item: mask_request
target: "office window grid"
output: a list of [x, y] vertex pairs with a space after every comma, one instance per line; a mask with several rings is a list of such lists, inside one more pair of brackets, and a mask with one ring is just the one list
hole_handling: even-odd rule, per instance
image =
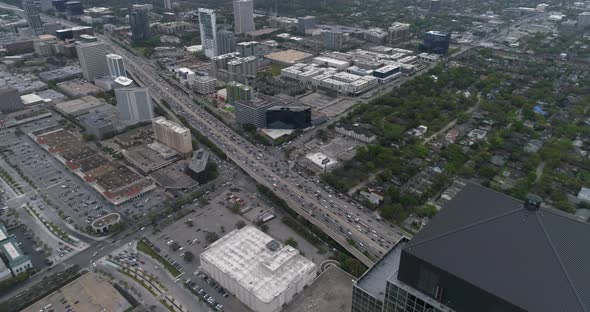
[[387, 283], [386, 288], [385, 300], [384, 305], [384, 312], [445, 312], [427, 303], [421, 299], [394, 285], [390, 283]]
[[352, 312], [383, 312], [383, 303], [375, 298], [364, 291], [355, 286], [353, 288]]

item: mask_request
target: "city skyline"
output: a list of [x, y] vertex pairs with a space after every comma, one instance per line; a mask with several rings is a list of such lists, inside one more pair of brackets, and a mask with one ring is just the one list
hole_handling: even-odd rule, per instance
[[240, 0], [200, 3], [166, 0], [149, 3], [92, 3], [64, 0], [2, 4], [0, 94], [0, 304], [6, 312], [101, 311], [406, 312], [539, 311], [590, 312], [590, 287], [586, 281], [590, 224], [590, 109], [590, 62], [590, 5], [584, 3], [480, 1], [463, 3], [434, 0], [423, 2], [262, 1]]

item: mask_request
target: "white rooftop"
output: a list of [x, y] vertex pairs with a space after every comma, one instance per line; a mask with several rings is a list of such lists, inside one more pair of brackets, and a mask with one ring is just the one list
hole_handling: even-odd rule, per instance
[[[312, 162], [317, 166], [321, 168], [325, 167], [323, 166], [329, 167], [334, 165], [337, 164], [337, 161], [328, 157], [328, 156], [322, 153], [318, 152], [319, 153], [312, 153], [305, 156], [306, 158]], [[328, 160], [325, 164], [321, 163], [328, 159]]]
[[202, 50], [202, 45], [195, 45], [191, 46], [187, 46], [186, 48], [186, 51], [191, 52], [193, 53], [202, 51], [203, 49]]
[[110, 53], [112, 54], [107, 54], [106, 57], [112, 59], [116, 59], [118, 60], [123, 59], [122, 56], [121, 56], [117, 54], [114, 54]]
[[385, 73], [386, 73], [396, 68], [400, 67], [400, 64], [390, 64], [374, 70], [376, 71], [374, 72]]
[[321, 56], [314, 58], [315, 61], [323, 63], [334, 64], [341, 66], [345, 66], [350, 64], [349, 62], [333, 58]]
[[[234, 230], [210, 245], [201, 255], [201, 259], [211, 264], [263, 302], [270, 302], [277, 296], [287, 291], [298, 276], [305, 275], [316, 270], [315, 264], [301, 255], [298, 250], [290, 246], [277, 243], [273, 238], [252, 226], [247, 226], [239, 230]], [[273, 252], [267, 245], [273, 241], [278, 244]]]
[[261, 131], [271, 138], [271, 139], [275, 140], [283, 136], [288, 135], [289, 135], [295, 131], [291, 129], [262, 129]]
[[158, 117], [154, 119], [153, 118], [153, 122], [161, 125], [167, 128], [172, 130], [173, 132], [181, 134], [186, 132], [190, 130], [189, 129], [180, 125], [179, 124], [172, 121], [168, 120], [163, 117]]
[[241, 46], [243, 46], [241, 45], [246, 46], [256, 44], [258, 44], [258, 42], [256, 41], [250, 41], [246, 42], [241, 42], [236, 44]]
[[32, 94], [28, 94], [20, 96], [21, 99], [24, 105], [31, 105], [38, 104], [44, 102], [50, 102], [51, 100], [52, 99], [47, 99], [47, 100], [34, 93], [30, 93]]
[[8, 255], [10, 258], [10, 260], [14, 260], [21, 256], [21, 255], [17, 250], [11, 241], [4, 243], [3, 247], [8, 254]]
[[123, 76], [119, 76], [121, 77], [117, 77], [114, 81], [119, 84], [123, 86], [130, 86], [133, 82], [133, 80]]
[[583, 200], [590, 201], [590, 189], [585, 187], [582, 187], [580, 191], [579, 190], [578, 198]]

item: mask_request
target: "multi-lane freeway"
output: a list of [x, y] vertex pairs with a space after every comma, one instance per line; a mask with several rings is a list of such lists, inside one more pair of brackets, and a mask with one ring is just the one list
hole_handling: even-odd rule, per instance
[[[265, 147], [252, 144], [244, 139], [227, 126], [203, 109], [204, 104], [202, 99], [191, 94], [187, 94], [186, 90], [170, 82], [152, 63], [141, 57], [135, 56], [119, 46], [106, 36], [98, 36], [101, 40], [106, 42], [113, 51], [125, 57], [127, 69], [140, 79], [142, 83], [149, 87], [156, 98], [165, 100], [177, 114], [184, 116], [193, 127], [205, 135], [227, 154], [230, 159], [259, 183], [271, 189], [288, 203], [295, 211], [325, 232], [332, 238], [367, 265], [371, 265], [374, 259], [381, 256], [404, 236], [409, 236], [395, 226], [383, 220], [367, 209], [357, 204], [344, 195], [332, 190], [318, 181], [291, 171], [288, 163], [268, 152]], [[514, 25], [523, 24], [523, 19]]]
[[116, 45], [108, 37], [100, 36], [100, 39], [109, 43], [110, 49], [124, 57], [127, 70], [131, 72], [150, 88], [153, 94], [159, 99], [164, 99], [176, 113], [185, 117], [192, 126], [205, 135], [227, 154], [229, 158], [259, 183], [271, 189], [288, 203], [295, 211], [320, 228], [367, 265], [371, 265], [373, 261], [362, 252], [366, 252], [374, 258], [380, 257], [400, 239], [404, 234], [401, 230], [383, 220], [367, 209], [351, 201], [345, 196], [338, 193], [323, 185], [318, 181], [301, 175], [289, 169], [289, 165], [281, 159], [271, 157], [265, 148], [248, 142], [223, 123], [212, 116], [193, 101], [185, 92], [170, 84], [160, 75], [159, 70], [146, 60], [130, 53]]
[[[317, 180], [303, 176], [289, 169], [289, 164], [274, 156], [261, 146], [257, 146], [245, 140], [230, 128], [204, 110], [201, 105], [196, 105], [194, 101], [203, 102], [200, 98], [188, 94], [177, 86], [170, 83], [154, 65], [145, 59], [134, 55], [114, 43], [111, 38], [99, 34], [98, 38], [108, 44], [110, 50], [125, 57], [126, 68], [145, 85], [149, 87], [157, 100], [165, 99], [175, 113], [184, 116], [193, 127], [205, 135], [227, 154], [230, 159], [259, 183], [271, 189], [282, 198], [299, 214], [317, 226], [350, 252], [367, 265], [371, 265], [374, 259], [382, 255], [406, 234], [402, 230], [383, 220], [367, 209], [353, 202], [345, 196], [323, 185]], [[59, 20], [64, 25], [76, 26], [70, 22]]]

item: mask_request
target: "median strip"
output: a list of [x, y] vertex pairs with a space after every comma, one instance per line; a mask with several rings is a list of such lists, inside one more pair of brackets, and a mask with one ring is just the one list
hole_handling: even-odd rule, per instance
[[139, 240], [137, 244], [137, 249], [160, 263], [172, 274], [174, 278], [178, 278], [178, 277], [183, 274], [157, 252], [151, 247], [143, 240]]

